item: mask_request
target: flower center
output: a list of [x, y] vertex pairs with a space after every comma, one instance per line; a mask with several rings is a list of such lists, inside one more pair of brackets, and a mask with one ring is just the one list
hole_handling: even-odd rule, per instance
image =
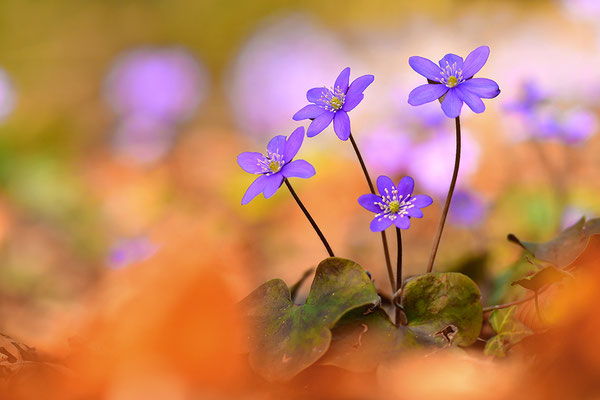
[[332, 109], [339, 110], [343, 106], [344, 100], [338, 97], [333, 97], [330, 101], [330, 105]]
[[258, 164], [262, 171], [261, 173], [268, 175], [271, 175], [280, 171], [285, 163], [283, 159], [283, 155], [276, 153], [270, 152], [268, 151], [266, 155], [258, 160]]
[[318, 103], [320, 103], [319, 106], [330, 112], [335, 112], [341, 109], [345, 102], [345, 92], [338, 88], [326, 89], [323, 94], [319, 99]]
[[273, 160], [269, 163], [268, 167], [273, 173], [278, 172], [281, 168], [281, 163], [275, 160]]
[[456, 62], [451, 65], [446, 61], [446, 66], [442, 69], [441, 74], [441, 78], [438, 78], [438, 81], [443, 84], [450, 88], [452, 88], [458, 85], [464, 81], [462, 74], [462, 70], [458, 68]]
[[395, 201], [390, 202], [388, 206], [391, 213], [398, 213], [398, 212], [400, 208], [400, 204], [397, 200], [393, 200]]

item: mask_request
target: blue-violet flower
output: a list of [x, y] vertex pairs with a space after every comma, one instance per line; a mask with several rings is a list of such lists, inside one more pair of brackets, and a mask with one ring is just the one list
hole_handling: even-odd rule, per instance
[[252, 199], [262, 192], [265, 198], [269, 198], [276, 192], [283, 182], [283, 179], [292, 177], [309, 178], [315, 175], [315, 169], [311, 164], [304, 160], [298, 160], [292, 161], [301, 147], [304, 137], [304, 127], [299, 127], [287, 138], [283, 135], [279, 135], [270, 140], [267, 146], [267, 151], [266, 155], [256, 152], [245, 152], [238, 155], [237, 162], [243, 170], [249, 173], [260, 175], [248, 188], [243, 197], [242, 201], [242, 205], [249, 203]]
[[297, 121], [307, 119], [311, 119], [312, 121], [307, 130], [307, 137], [314, 137], [330, 125], [332, 121], [336, 135], [342, 140], [347, 140], [351, 133], [350, 120], [347, 113], [353, 109], [363, 100], [364, 96], [363, 92], [374, 80], [374, 75], [364, 75], [358, 78], [349, 85], [350, 68], [346, 67], [340, 74], [335, 81], [333, 88], [321, 87], [310, 89], [307, 93], [307, 98], [312, 104], [306, 106], [297, 112], [292, 118]]
[[403, 177], [396, 187], [392, 180], [386, 176], [379, 176], [377, 180], [377, 187], [380, 195], [370, 194], [366, 194], [359, 197], [358, 201], [360, 205], [366, 209], [375, 213], [375, 216], [370, 225], [371, 231], [376, 232], [383, 231], [393, 224], [400, 229], [408, 229], [410, 226], [410, 217], [420, 218], [424, 216], [421, 209], [432, 204], [432, 198], [426, 195], [419, 195], [413, 196], [414, 184], [414, 180], [408, 176]]
[[408, 102], [415, 107], [441, 98], [441, 107], [447, 117], [454, 118], [459, 117], [464, 101], [476, 114], [485, 111], [485, 106], [481, 98], [495, 98], [500, 92], [497, 83], [489, 79], [472, 77], [484, 66], [488, 58], [490, 50], [488, 46], [481, 46], [470, 53], [464, 61], [462, 57], [452, 54], [448, 54], [439, 61], [439, 66], [429, 60], [422, 57], [414, 56], [409, 58], [409, 65], [418, 73], [427, 78], [429, 83], [415, 88], [410, 92]]

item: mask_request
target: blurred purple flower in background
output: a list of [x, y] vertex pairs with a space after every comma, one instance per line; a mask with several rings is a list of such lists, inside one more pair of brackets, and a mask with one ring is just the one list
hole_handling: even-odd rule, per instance
[[408, 135], [403, 133], [400, 129], [395, 129], [387, 125], [382, 125], [377, 127], [364, 137], [362, 146], [363, 150], [363, 154], [368, 165], [378, 172], [394, 175], [406, 170], [411, 159], [412, 146], [412, 142]]
[[334, 130], [339, 139], [346, 141], [351, 133], [350, 120], [347, 113], [352, 110], [363, 100], [364, 96], [363, 92], [374, 80], [374, 75], [364, 75], [356, 79], [349, 85], [350, 68], [348, 66], [340, 73], [331, 89], [324, 87], [317, 87], [309, 90], [306, 95], [308, 102], [314, 103], [304, 107], [293, 116], [294, 120], [298, 121], [306, 119], [311, 119], [312, 121], [307, 130], [307, 137], [314, 137], [330, 125], [333, 120]]
[[0, 122], [5, 118], [13, 111], [15, 104], [15, 92], [12, 84], [7, 73], [2, 69], [0, 67]]
[[304, 160], [298, 160], [292, 161], [301, 147], [304, 137], [304, 127], [299, 127], [286, 139], [284, 135], [279, 135], [270, 140], [267, 146], [267, 155], [256, 152], [245, 152], [238, 155], [237, 161], [241, 168], [248, 173], [260, 175], [249, 187], [243, 197], [241, 205], [244, 205], [248, 203], [259, 194], [262, 192], [265, 198], [271, 197], [279, 188], [283, 182], [284, 178], [296, 177], [305, 178], [309, 178], [315, 175], [315, 169], [311, 164]]
[[[450, 133], [444, 130], [439, 130], [428, 139], [420, 143], [413, 145], [411, 157], [408, 164], [409, 173], [414, 176], [425, 189], [428, 192], [438, 196], [445, 196], [447, 192], [449, 183], [451, 179], [454, 162], [454, 155], [447, 150], [455, 145], [454, 138]], [[472, 174], [477, 170], [480, 150], [478, 143], [474, 141], [467, 132], [463, 130], [462, 135], [462, 140], [461, 173], [458, 179], [459, 185]]]
[[154, 244], [145, 236], [135, 237], [136, 238], [118, 240], [112, 248], [109, 255], [108, 264], [109, 267], [117, 269], [122, 268], [130, 264], [146, 260], [156, 253], [158, 246]]
[[287, 131], [295, 126], [290, 118], [305, 102], [304, 94], [307, 87], [315, 86], [329, 79], [331, 70], [339, 70], [348, 59], [338, 42], [331, 33], [318, 26], [309, 18], [299, 15], [269, 20], [262, 28], [258, 30], [242, 48], [227, 77], [226, 90], [238, 123], [243, 132], [252, 135], [261, 140], [268, 139], [268, 132]]
[[523, 138], [529, 138], [545, 140], [557, 140], [570, 145], [575, 145], [583, 142], [597, 132], [598, 126], [597, 116], [592, 112], [580, 107], [576, 107], [569, 109], [559, 109], [555, 104], [549, 103], [549, 96], [533, 81], [525, 81], [521, 87], [520, 96], [515, 100], [506, 104], [504, 108], [508, 114], [512, 114], [520, 120]]
[[587, 110], [575, 108], [565, 112], [561, 134], [561, 140], [568, 144], [575, 145], [585, 141], [597, 132], [598, 128], [598, 120], [596, 114]]
[[484, 219], [487, 212], [487, 205], [483, 198], [474, 191], [463, 189], [457, 189], [454, 194], [452, 200], [452, 206], [449, 211], [449, 221], [456, 225], [468, 227], [472, 227], [480, 224]]
[[594, 214], [591, 210], [584, 208], [571, 205], [566, 207], [565, 208], [561, 218], [561, 222], [560, 226], [562, 230], [566, 229], [570, 227], [579, 221], [582, 217], [586, 217], [588, 219], [594, 218]]
[[428, 195], [419, 195], [413, 196], [414, 186], [414, 180], [408, 176], [403, 177], [396, 187], [392, 180], [386, 176], [379, 176], [377, 180], [377, 187], [380, 195], [370, 194], [366, 194], [359, 197], [358, 201], [360, 205], [369, 211], [374, 212], [375, 216], [370, 225], [371, 232], [379, 232], [385, 230], [393, 224], [398, 228], [407, 230], [410, 226], [410, 217], [422, 218], [424, 213], [420, 210], [432, 204], [433, 200]]
[[488, 46], [480, 46], [469, 54], [463, 63], [462, 57], [452, 54], [445, 55], [439, 62], [439, 66], [427, 59], [417, 56], [409, 57], [409, 65], [418, 73], [427, 78], [430, 83], [417, 87], [410, 92], [408, 101], [412, 106], [417, 106], [437, 100], [443, 97], [441, 105], [443, 111], [449, 118], [455, 118], [459, 116], [464, 102], [476, 113], [482, 113], [486, 108], [481, 98], [493, 98], [499, 95], [500, 89], [494, 81], [484, 78], [472, 78], [484, 66], [488, 59], [490, 50]]
[[136, 162], [144, 164], [155, 162], [167, 153], [177, 132], [177, 124], [184, 122], [190, 118], [204, 99], [208, 89], [208, 78], [204, 67], [196, 61], [194, 57], [181, 47], [157, 48], [149, 47], [131, 51], [117, 59], [105, 82], [105, 95], [108, 102], [120, 118], [115, 134], [114, 143], [117, 151]]
[[174, 122], [184, 121], [192, 115], [206, 95], [208, 82], [205, 69], [197, 62], [195, 58], [181, 47], [161, 48], [153, 48], [149, 47], [131, 51], [119, 58], [112, 68], [106, 82], [106, 96], [110, 105], [120, 115], [142, 114], [163, 120]]

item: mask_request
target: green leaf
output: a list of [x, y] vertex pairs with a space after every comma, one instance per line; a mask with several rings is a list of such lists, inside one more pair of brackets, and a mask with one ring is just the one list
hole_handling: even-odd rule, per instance
[[518, 285], [535, 292], [539, 291], [543, 287], [547, 285], [561, 281], [563, 279], [571, 276], [570, 274], [553, 266], [550, 266], [543, 268], [534, 274], [518, 280], [510, 284], [513, 285]]
[[348, 313], [337, 323], [332, 331], [333, 335], [330, 348], [319, 363], [325, 365], [331, 365], [355, 372], [365, 372], [373, 370], [382, 362], [396, 357], [407, 350], [432, 346], [442, 347], [448, 344], [442, 337], [431, 337], [414, 332], [410, 327], [393, 325], [387, 313], [379, 306], [376, 310], [360, 309], [354, 310]]
[[249, 361], [254, 370], [266, 379], [272, 381], [283, 381], [288, 380], [318, 360], [328, 350], [331, 339], [331, 329], [345, 313], [358, 307], [378, 305], [379, 301], [375, 287], [366, 272], [355, 262], [340, 258], [328, 258], [320, 263], [316, 271], [309, 295], [304, 305], [295, 305], [291, 300], [290, 290], [282, 280], [276, 279], [265, 283], [241, 301], [240, 305], [248, 321], [250, 327], [249, 344], [250, 348]]
[[433, 273], [422, 275], [407, 281], [402, 296], [402, 303], [409, 322], [409, 326], [415, 332], [432, 337], [442, 335], [453, 338], [452, 343], [461, 346], [467, 346], [475, 342], [481, 330], [483, 316], [480, 300], [481, 295], [478, 287], [468, 276], [455, 272]]
[[489, 322], [497, 335], [489, 339], [486, 344], [484, 351], [484, 355], [490, 355], [498, 357], [504, 357], [509, 349], [524, 338], [533, 334], [531, 330], [521, 322], [514, 317], [516, 306], [504, 309], [494, 310], [490, 316]]
[[508, 234], [508, 240], [517, 244], [533, 254], [534, 257], [540, 260], [548, 262], [560, 268], [568, 265], [583, 251], [591, 235], [600, 233], [600, 219], [593, 219], [586, 222], [585, 217], [582, 217], [579, 221], [559, 234], [555, 239], [542, 243], [524, 242], [520, 240], [513, 234]]

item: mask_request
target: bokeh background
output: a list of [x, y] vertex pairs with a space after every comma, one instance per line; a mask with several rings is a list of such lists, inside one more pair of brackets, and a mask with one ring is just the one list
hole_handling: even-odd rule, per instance
[[[415, 109], [407, 104], [408, 93], [424, 80], [408, 66], [408, 56], [419, 55], [436, 61], [449, 52], [464, 56], [483, 43], [491, 47], [490, 60], [478, 75], [496, 80], [503, 92], [495, 99], [486, 101], [487, 110], [480, 116], [463, 107], [464, 152], [459, 184], [436, 264], [438, 270], [464, 270], [482, 286], [485, 305], [520, 295], [506, 292], [505, 283], [528, 267], [518, 259], [520, 251], [505, 240], [508, 232], [529, 240], [547, 240], [583, 215], [590, 218], [600, 214], [600, 107], [600, 3], [593, 0], [520, 1], [286, 1], [264, 0], [41, 1], [1, 0], [0, 5], [0, 331], [42, 347], [61, 333], [64, 337], [77, 334], [80, 321], [96, 298], [118, 297], [137, 285], [129, 271], [143, 269], [163, 248], [185, 236], [178, 255], [202, 263], [204, 253], [212, 253], [234, 299], [240, 299], [263, 281], [280, 276], [290, 285], [327, 255], [322, 245], [285, 189], [266, 201], [261, 195], [245, 207], [240, 205], [242, 195], [254, 177], [240, 170], [235, 157], [243, 151], [263, 151], [270, 136], [289, 133], [300, 124], [290, 117], [306, 103], [305, 92], [315, 86], [330, 86], [344, 66], [352, 67], [351, 80], [368, 72], [376, 76], [362, 104], [351, 113], [352, 130], [372, 175], [414, 176], [418, 193], [428, 193], [436, 200], [403, 236], [406, 274], [423, 273], [449, 181], [454, 157], [454, 126], [435, 102]], [[355, 260], [370, 271], [383, 292], [389, 291], [379, 236], [368, 230], [371, 214], [359, 207], [355, 199], [369, 191], [349, 143], [339, 141], [331, 128], [304, 143], [299, 156], [315, 164], [317, 176], [293, 184], [338, 255]], [[162, 274], [179, 274], [179, 264], [161, 259]], [[106, 282], [120, 281], [119, 290], [105, 291]], [[156, 290], [157, 300], [174, 294]]]

